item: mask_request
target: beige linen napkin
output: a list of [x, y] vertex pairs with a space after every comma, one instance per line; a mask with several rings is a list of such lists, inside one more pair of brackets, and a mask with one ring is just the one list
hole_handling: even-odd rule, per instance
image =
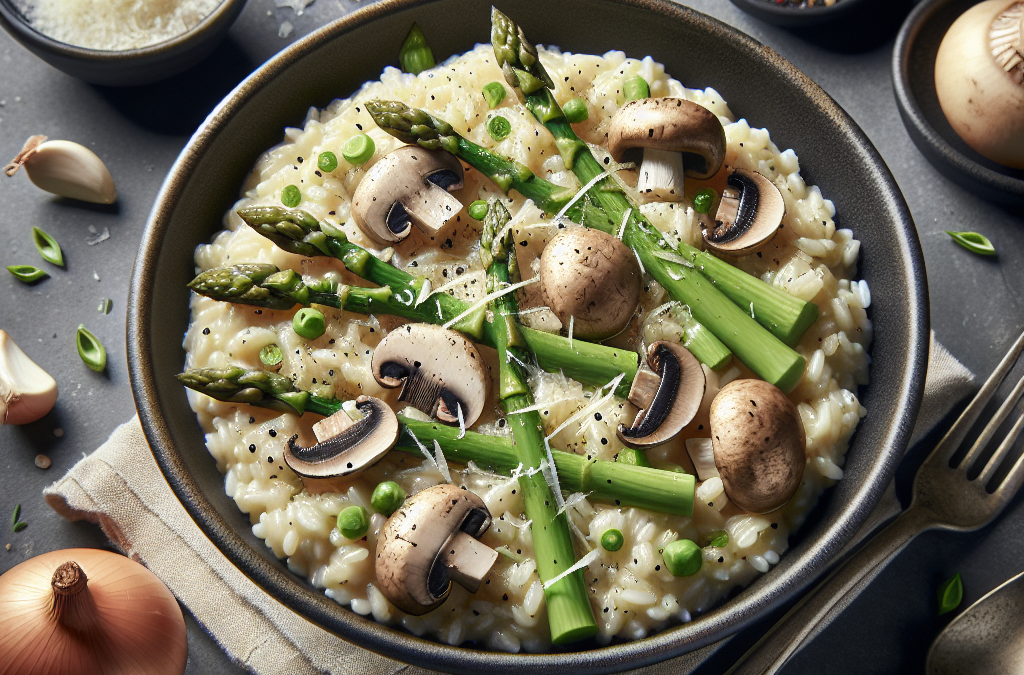
[[[144, 436], [138, 418], [120, 426], [100, 448], [76, 464], [64, 477], [44, 491], [47, 502], [66, 519], [96, 522], [120, 549], [155, 572], [233, 660], [259, 675], [388, 675], [402, 671], [410, 675], [422, 675], [429, 672], [385, 658], [345, 641], [307, 621], [265, 593], [233, 566], [202, 532], [181, 505], [159, 471]], [[926, 382], [925, 398], [914, 434], [914, 442], [935, 425], [973, 386], [973, 376], [933, 338]], [[688, 673], [721, 647], [723, 642], [639, 671], [646, 675]], [[856, 542], [899, 509], [892, 486], [868, 523], [856, 536]]]

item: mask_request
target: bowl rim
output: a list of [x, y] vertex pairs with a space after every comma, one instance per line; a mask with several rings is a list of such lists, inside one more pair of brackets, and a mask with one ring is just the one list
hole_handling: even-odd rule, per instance
[[909, 134], [917, 147], [940, 171], [953, 179], [965, 178], [982, 187], [995, 199], [1013, 204], [1024, 204], [1024, 180], [1003, 174], [978, 162], [952, 145], [933, 126], [919, 104], [911, 83], [910, 61], [919, 36], [940, 11], [950, 4], [960, 0], [925, 0], [916, 6], [908, 16], [901, 27], [894, 46], [891, 69], [893, 85], [898, 109]]
[[764, 21], [786, 28], [795, 28], [808, 27], [821, 23], [827, 23], [857, 11], [874, 0], [840, 0], [832, 5], [816, 5], [803, 8], [785, 4], [778, 4], [768, 0], [730, 0], [733, 4], [748, 14]]
[[848, 137], [877, 178], [878, 197], [897, 217], [893, 225], [901, 234], [894, 241], [911, 274], [906, 311], [908, 349], [900, 373], [894, 418], [883, 431], [883, 446], [844, 510], [806, 550], [788, 552], [793, 562], [769, 583], [749, 585], [742, 593], [691, 622], [666, 629], [642, 640], [582, 651], [539, 654], [512, 654], [444, 645], [345, 612], [339, 620], [323, 607], [324, 594], [299, 587], [294, 576], [250, 555], [252, 549], [215, 510], [192, 479], [174, 444], [157, 395], [149, 331], [153, 308], [145, 301], [156, 284], [153, 261], [157, 260], [175, 204], [189, 174], [229, 118], [263, 86], [325, 42], [336, 39], [383, 16], [430, 4], [439, 0], [382, 0], [323, 26], [278, 53], [236, 87], [211, 113], [182, 151], [161, 188], [143, 234], [131, 284], [126, 336], [131, 384], [143, 430], [162, 473], [192, 518], [230, 561], [260, 587], [305, 618], [351, 642], [391, 658], [427, 667], [468, 673], [493, 672], [540, 673], [587, 671], [601, 673], [645, 666], [718, 642], [778, 609], [811, 583], [852, 538], [883, 494], [909, 440], [922, 395], [929, 344], [927, 284], [923, 256], [909, 209], [884, 161], [856, 123], [825, 92], [789, 62], [748, 35], [710, 16], [667, 0], [607, 0], [659, 15], [670, 21], [682, 21], [733, 42], [739, 51], [763, 60], [815, 100]]
[[104, 50], [78, 46], [63, 42], [49, 36], [34, 27], [12, 0], [0, 0], [0, 23], [19, 41], [32, 45], [36, 49], [51, 55], [94, 63], [107, 63], [166, 56], [168, 51], [173, 52], [185, 51], [198, 37], [214, 31], [225, 21], [233, 21], [239, 5], [244, 5], [248, 0], [223, 0], [195, 26], [178, 35], [163, 41], [140, 48], [125, 50]]

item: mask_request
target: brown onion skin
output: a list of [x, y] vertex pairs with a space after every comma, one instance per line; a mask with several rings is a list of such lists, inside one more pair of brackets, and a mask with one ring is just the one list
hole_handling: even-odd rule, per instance
[[[145, 567], [124, 556], [96, 549], [65, 549], [40, 555], [16, 566], [0, 577], [0, 675], [181, 675], [185, 669], [188, 651], [184, 619], [177, 602], [163, 583]], [[65, 600], [63, 609], [59, 611], [51, 581], [57, 568], [69, 561], [76, 562], [88, 578], [85, 590]]]

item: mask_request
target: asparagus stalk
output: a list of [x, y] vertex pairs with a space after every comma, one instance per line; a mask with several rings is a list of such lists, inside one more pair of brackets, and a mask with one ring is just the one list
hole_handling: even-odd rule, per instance
[[[590, 498], [619, 506], [644, 508], [652, 511], [685, 516], [692, 516], [694, 498], [695, 480], [692, 475], [601, 460], [591, 460], [571, 452], [552, 450], [555, 464], [562, 486], [568, 491], [590, 493]], [[297, 389], [289, 378], [266, 371], [234, 367], [193, 369], [176, 376], [187, 387], [221, 401], [246, 404], [299, 415], [306, 412], [329, 416], [343, 409], [343, 402]], [[520, 463], [509, 439], [468, 431], [463, 435], [460, 429], [438, 423], [415, 420], [399, 414], [401, 429], [397, 449], [415, 455], [421, 454], [412, 436], [428, 446], [435, 440], [439, 442], [448, 460], [465, 464], [473, 462], [482, 468], [507, 474], [516, 470]]]
[[[390, 314], [428, 323], [442, 324], [466, 311], [470, 307], [467, 303], [445, 293], [435, 293], [422, 303], [416, 304], [426, 281], [378, 259], [365, 249], [348, 241], [344, 232], [302, 210], [265, 206], [241, 208], [237, 213], [250, 226], [284, 250], [301, 255], [334, 257], [345, 263], [348, 270], [369, 281], [390, 289], [394, 299], [385, 308], [379, 300], [374, 310], [366, 311], [348, 305], [357, 302], [365, 304], [364, 292], [347, 286], [349, 295], [354, 295], [350, 303], [347, 299], [344, 309], [364, 313]], [[624, 373], [616, 394], [626, 397], [639, 365], [637, 353], [578, 340], [571, 341], [560, 336], [524, 327], [522, 334], [538, 357], [540, 367], [550, 372], [560, 372], [585, 384], [601, 386]], [[452, 326], [478, 342], [494, 347], [494, 326], [484, 319], [484, 307]], [[204, 290], [209, 284], [203, 282], [192, 288], [203, 295], [241, 303], [245, 301], [212, 295]], [[319, 304], [335, 307], [339, 305], [317, 300]]]
[[[541, 469], [548, 463], [542, 422], [537, 410], [526, 410], [533, 405], [533, 397], [520, 364], [530, 361], [532, 357], [516, 321], [518, 310], [514, 294], [509, 293], [492, 300], [499, 361], [499, 397], [513, 435], [513, 445], [517, 458], [528, 471], [519, 477], [526, 515], [530, 519], [539, 576], [544, 583], [554, 579], [574, 566], [576, 559], [566, 513], [558, 510], [561, 495], [556, 495], [542, 471], [530, 472]], [[566, 644], [595, 635], [597, 628], [581, 569], [544, 588], [553, 645]], [[511, 217], [497, 199], [491, 199], [484, 225], [480, 250], [489, 251], [488, 284], [493, 291], [508, 285], [515, 270], [515, 244], [508, 232], [502, 240], [491, 240]], [[555, 475], [556, 467], [549, 465], [546, 470]]]
[[[673, 299], [687, 304], [694, 318], [706, 327], [760, 377], [786, 391], [792, 389], [802, 376], [805, 360], [739, 308], [693, 267], [673, 262], [664, 256], [674, 257], [661, 236], [611, 178], [597, 181], [591, 190], [594, 200], [607, 214], [611, 222], [626, 223], [622, 240], [635, 251], [644, 269], [662, 285]], [[492, 43], [497, 61], [509, 83], [524, 101], [527, 108], [552, 134], [566, 166], [585, 184], [603, 174], [604, 170], [585, 143], [577, 137], [551, 92], [554, 84], [538, 59], [536, 50], [526, 39], [521, 29], [500, 11], [492, 8]]]
[[[462, 137], [450, 125], [422, 110], [411, 108], [398, 101], [373, 101], [366, 106], [379, 127], [402, 141], [430, 149], [444, 148], [492, 179], [507, 194], [510, 188], [533, 200], [536, 205], [551, 216], [559, 213], [566, 203], [560, 194], [564, 189], [536, 176], [525, 167], [513, 160], [505, 158]], [[693, 330], [688, 332], [686, 347], [701, 361], [713, 369], [721, 367], [729, 361], [732, 353], [712, 334], [693, 320]], [[606, 231], [612, 231], [620, 224], [613, 222], [588, 193], [571, 205], [565, 215], [575, 222]]]

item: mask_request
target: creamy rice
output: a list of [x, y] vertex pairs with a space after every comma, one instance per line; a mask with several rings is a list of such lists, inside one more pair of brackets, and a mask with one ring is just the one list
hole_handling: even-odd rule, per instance
[[[557, 85], [558, 101], [581, 95], [590, 104], [590, 118], [576, 129], [587, 142], [602, 142], [610, 117], [624, 103], [619, 89], [624, 78], [640, 74], [650, 83], [651, 95], [685, 97], [712, 110], [724, 124], [728, 141], [727, 165], [758, 170], [779, 186], [786, 203], [785, 227], [766, 251], [736, 261], [740, 268], [819, 307], [820, 315], [795, 348], [808, 360], [803, 378], [791, 393], [806, 430], [807, 466], [797, 495], [779, 511], [764, 515], [749, 514], [728, 503], [719, 478], [699, 483], [692, 519], [579, 499], [569, 511], [579, 555], [595, 547], [602, 532], [613, 526], [624, 533], [626, 545], [616, 553], [603, 550], [585, 573], [602, 641], [639, 639], [670, 624], [689, 621], [773, 566], [821, 493], [840, 478], [849, 439], [865, 410], [856, 397], [857, 386], [867, 384], [870, 292], [865, 282], [854, 281], [860, 245], [849, 230], [835, 229], [833, 204], [801, 178], [796, 153], [777, 149], [766, 131], [737, 120], [716, 90], [687, 90], [649, 57], [639, 61], [614, 51], [598, 57], [541, 50], [541, 58]], [[380, 480], [395, 480], [410, 494], [444, 480], [432, 462], [396, 451], [361, 476], [345, 494], [310, 495], [282, 460], [283, 443], [296, 432], [302, 444], [313, 443], [314, 415], [294, 416], [220, 402], [190, 391], [190, 401], [207, 435], [207, 445], [225, 479], [225, 491], [250, 518], [254, 532], [295, 572], [353, 611], [450, 644], [474, 641], [486, 649], [539, 652], [550, 647], [543, 595], [517, 481], [469, 466], [452, 466], [452, 479], [482, 496], [495, 520], [481, 541], [492, 547], [508, 547], [479, 592], [473, 595], [456, 585], [440, 609], [417, 618], [395, 609], [374, 585], [375, 538], [386, 518], [369, 507], [370, 493]], [[511, 95], [493, 112], [479, 93], [488, 82], [504, 80], [489, 46], [483, 46], [416, 77], [387, 67], [379, 81], [366, 84], [353, 98], [310, 110], [303, 129], [286, 128], [284, 141], [260, 158], [237, 205], [278, 204], [285, 185], [298, 184], [304, 196], [300, 208], [343, 229], [352, 242], [372, 248], [349, 216], [349, 199], [367, 167], [401, 143], [377, 128], [359, 102], [375, 98], [399, 100], [435, 113], [470, 139], [516, 159], [550, 181], [579, 188], [578, 180], [565, 168], [550, 136]], [[389, 317], [367, 317], [324, 308], [328, 331], [315, 341], [298, 337], [291, 327], [292, 313], [224, 303], [193, 295], [191, 325], [185, 339], [188, 368], [236, 364], [259, 369], [259, 349], [274, 342], [285, 352], [281, 373], [318, 395], [350, 400], [364, 393], [397, 404], [397, 390], [380, 389], [370, 374], [371, 352], [388, 330], [403, 322]], [[531, 382], [548, 434], [584, 407], [588, 411], [553, 438], [551, 446], [610, 460], [622, 449], [614, 431], [618, 422], [632, 420], [636, 408], [619, 398], [603, 396], [561, 375], [537, 373]], [[463, 212], [443, 241], [433, 242], [416, 230], [391, 253], [392, 261], [462, 299], [473, 300], [484, 296], [484, 274], [476, 253], [480, 225]], [[197, 270], [244, 262], [266, 262], [313, 277], [332, 275], [347, 284], [366, 285], [335, 260], [287, 254], [243, 224], [232, 208], [214, 242], [196, 249]], [[687, 438], [709, 437], [707, 409], [716, 391], [733, 378], [753, 376], [735, 360], [717, 373], [706, 368], [708, 388], [699, 417], [675, 440], [646, 452], [652, 466], [695, 471], [684, 445]], [[664, 306], [668, 296], [647, 276], [641, 301], [646, 315], [615, 342], [635, 346], [638, 340], [680, 339], [684, 330]], [[506, 202], [514, 213], [521, 266], [529, 271], [555, 229], [538, 209], [515, 194]], [[659, 548], [681, 536], [703, 544], [718, 529], [730, 534], [726, 547], [704, 549], [704, 566], [694, 577], [674, 577], [663, 568]], [[698, 247], [702, 236], [693, 211], [686, 205], [650, 204], [641, 209], [660, 230]], [[337, 513], [352, 503], [373, 512], [366, 540], [348, 541], [334, 528]], [[363, 131], [376, 142], [376, 153], [368, 165], [355, 169], [340, 158], [343, 141]], [[501, 193], [476, 171], [466, 170], [466, 186], [455, 194], [464, 204]], [[498, 112], [512, 123], [513, 132], [496, 146], [486, 133], [486, 121]], [[505, 425], [494, 409], [486, 411], [474, 430], [502, 434]], [[316, 156], [327, 149], [339, 156], [340, 167], [328, 176], [317, 171]], [[558, 330], [558, 318], [540, 310], [522, 317], [535, 327]], [[523, 307], [539, 304], [534, 290], [521, 293]], [[693, 196], [699, 182], [687, 179], [687, 194]], [[497, 371], [494, 351], [482, 351]], [[595, 146], [595, 153], [602, 162], [608, 154]]]

